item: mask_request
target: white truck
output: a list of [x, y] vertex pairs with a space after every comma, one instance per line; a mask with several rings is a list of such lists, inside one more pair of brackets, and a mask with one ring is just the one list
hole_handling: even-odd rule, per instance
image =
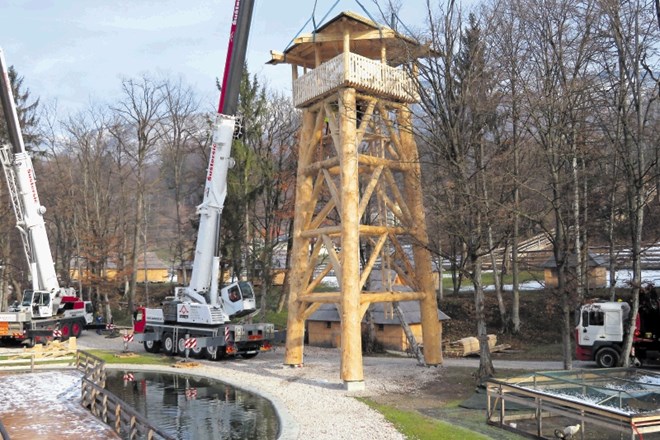
[[[582, 305], [580, 309], [578, 324], [575, 330], [576, 342], [576, 356], [578, 360], [596, 361], [599, 367], [606, 368], [618, 366], [623, 350], [624, 339], [630, 324], [631, 307], [628, 303], [621, 301], [598, 301]], [[641, 292], [639, 311], [635, 318], [635, 330], [631, 355], [633, 364], [638, 366], [643, 363], [656, 362], [660, 359], [660, 302], [654, 288]]]
[[246, 358], [255, 357], [259, 352], [271, 350], [274, 333], [274, 325], [265, 323], [255, 324], [232, 324], [230, 319], [247, 315], [256, 312], [256, 302], [252, 286], [246, 282], [235, 282], [223, 287], [219, 286], [220, 266], [219, 242], [221, 217], [227, 191], [227, 174], [233, 160], [230, 156], [232, 143], [237, 127], [236, 111], [238, 102], [238, 92], [244, 61], [254, 0], [236, 0], [234, 9], [220, 102], [213, 129], [213, 136], [202, 203], [197, 208], [200, 219], [190, 283], [187, 287], [176, 287], [173, 298], [164, 302], [162, 308], [138, 308], [134, 317], [134, 336], [136, 341], [143, 343], [147, 352], [157, 352], [161, 350], [170, 355], [186, 353], [186, 349], [192, 350], [193, 355], [216, 359], [221, 358], [225, 355], [240, 355]]
[[46, 210], [40, 203], [36, 185], [36, 179], [30, 155], [25, 148], [3, 51], [0, 48], [0, 99], [6, 122], [9, 142], [0, 146], [0, 161], [2, 165], [19, 232], [22, 240], [23, 249], [29, 268], [33, 288], [24, 290], [21, 302], [11, 306], [9, 310], [0, 312], [0, 342], [22, 342], [30, 345], [56, 336], [65, 339], [71, 336], [79, 336], [84, 328], [92, 322], [93, 313], [92, 304], [81, 300], [76, 294], [75, 289], [61, 287], [58, 281], [43, 216]]

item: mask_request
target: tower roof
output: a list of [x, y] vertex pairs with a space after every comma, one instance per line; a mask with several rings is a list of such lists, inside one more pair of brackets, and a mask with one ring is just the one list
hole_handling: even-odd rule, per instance
[[316, 60], [315, 51], [319, 50], [319, 59], [322, 64], [343, 52], [343, 33], [346, 26], [350, 33], [350, 51], [357, 54], [373, 59], [380, 59], [382, 46], [386, 49], [388, 65], [400, 65], [421, 57], [438, 56], [429, 47], [399, 33], [389, 27], [380, 25], [367, 18], [353, 12], [345, 11], [325, 23], [314, 32], [301, 35], [295, 38], [292, 43], [284, 52], [271, 51], [271, 59], [268, 64], [288, 63], [314, 69]]

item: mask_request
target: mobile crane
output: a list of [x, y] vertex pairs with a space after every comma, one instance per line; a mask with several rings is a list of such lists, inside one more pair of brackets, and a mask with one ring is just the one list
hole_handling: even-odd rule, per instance
[[92, 303], [80, 300], [74, 289], [61, 287], [58, 281], [49, 243], [44, 219], [45, 207], [40, 203], [36, 185], [36, 180], [31, 158], [25, 148], [3, 51], [0, 49], [0, 98], [7, 126], [9, 143], [0, 146], [0, 159], [4, 172], [8, 191], [16, 218], [16, 225], [20, 233], [23, 249], [29, 268], [33, 288], [24, 290], [21, 303], [14, 305], [7, 311], [0, 312], [0, 341], [9, 341], [22, 342], [30, 345], [53, 336], [55, 329], [64, 340], [70, 336], [79, 336], [84, 328], [92, 322]]
[[173, 299], [163, 303], [163, 308], [138, 307], [134, 319], [134, 330], [135, 340], [143, 343], [146, 351], [155, 352], [162, 350], [169, 355], [184, 354], [187, 345], [196, 356], [218, 359], [226, 355], [240, 355], [246, 358], [255, 357], [259, 352], [270, 350], [274, 332], [274, 324], [232, 324], [230, 319], [247, 315], [256, 311], [256, 302], [252, 286], [247, 282], [234, 282], [224, 287], [219, 287], [220, 263], [220, 235], [221, 215], [227, 191], [227, 173], [234, 160], [230, 156], [232, 141], [238, 130], [237, 115], [238, 93], [245, 57], [254, 0], [236, 0], [234, 8], [225, 68], [218, 111], [213, 128], [213, 136], [202, 203], [196, 208], [200, 218], [190, 284], [184, 287], [176, 287]]

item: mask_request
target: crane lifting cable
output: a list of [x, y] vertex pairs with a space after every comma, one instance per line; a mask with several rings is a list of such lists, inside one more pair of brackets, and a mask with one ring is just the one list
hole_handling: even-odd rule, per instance
[[[312, 15], [304, 24], [294, 36], [286, 46], [283, 52], [285, 52], [289, 49], [293, 42], [304, 30], [310, 22], [313, 22], [314, 29], [313, 30], [313, 35], [315, 36], [316, 31], [318, 27], [317, 27], [314, 16], [316, 6], [316, 2], [313, 9]], [[321, 19], [319, 23], [323, 23], [328, 16], [341, 0], [336, 0], [334, 4], [330, 8], [324, 15]]]

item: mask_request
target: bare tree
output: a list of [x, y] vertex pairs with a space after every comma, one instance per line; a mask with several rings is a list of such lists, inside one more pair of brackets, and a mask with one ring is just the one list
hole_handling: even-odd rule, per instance
[[255, 204], [252, 225], [256, 239], [253, 249], [254, 256], [261, 270], [261, 312], [263, 317], [267, 309], [267, 298], [273, 279], [273, 252], [282, 240], [288, 240], [287, 234], [292, 220], [290, 213], [293, 202], [293, 189], [295, 185], [295, 161], [293, 161], [297, 140], [296, 134], [300, 127], [299, 115], [293, 107], [289, 99], [279, 95], [269, 95], [268, 100], [268, 111], [263, 115], [262, 134], [251, 146], [257, 157], [256, 165], [261, 181], [259, 186], [263, 188]]
[[659, 34], [656, 25], [653, 4], [638, 1], [625, 2], [602, 0], [597, 3], [604, 19], [602, 31], [605, 36], [605, 49], [600, 60], [600, 65], [606, 75], [606, 81], [603, 87], [607, 97], [601, 127], [614, 150], [624, 180], [627, 203], [626, 211], [633, 267], [631, 318], [620, 362], [621, 366], [628, 366], [636, 324], [635, 318], [639, 309], [639, 296], [642, 285], [641, 270], [641, 260], [644, 220], [644, 212], [653, 195], [657, 172], [658, 145], [654, 130], [656, 121], [659, 84], [656, 76], [659, 68], [657, 47]]
[[[162, 177], [174, 199], [174, 212], [171, 220], [174, 224], [175, 234], [170, 247], [175, 265], [182, 267], [189, 257], [191, 244], [195, 242], [190, 220], [191, 214], [190, 203], [186, 203], [197, 188], [192, 184], [191, 178], [197, 181], [202, 173], [188, 174], [199, 168], [194, 165], [195, 160], [194, 155], [195, 147], [201, 144], [206, 145], [208, 141], [208, 125], [206, 120], [200, 116], [200, 105], [190, 87], [184, 87], [180, 80], [176, 83], [169, 81], [164, 84], [165, 106], [164, 117], [160, 130], [162, 130], [161, 140], [162, 144], [160, 160]], [[186, 275], [188, 271], [182, 270], [184, 278], [180, 282], [187, 284]]]
[[144, 76], [140, 80], [128, 79], [122, 80], [123, 99], [111, 108], [116, 113], [117, 121], [111, 132], [116, 141], [118, 146], [130, 161], [130, 165], [135, 184], [132, 194], [124, 194], [129, 197], [124, 201], [134, 208], [130, 232], [126, 235], [129, 241], [126, 251], [129, 259], [130, 277], [130, 284], [126, 294], [129, 312], [133, 312], [137, 278], [137, 270], [139, 254], [139, 239], [144, 218], [144, 203], [147, 190], [146, 165], [154, 160], [162, 133], [159, 129], [163, 116], [165, 98], [163, 82]]
[[486, 63], [486, 53], [479, 23], [473, 14], [467, 22], [463, 22], [460, 8], [451, 3], [446, 11], [440, 11], [438, 20], [428, 8], [429, 36], [434, 47], [441, 55], [419, 64], [422, 118], [423, 155], [430, 163], [424, 167], [431, 179], [437, 179], [439, 192], [433, 197], [444, 206], [441, 225], [455, 248], [463, 250], [461, 258], [454, 258], [462, 274], [468, 277], [474, 286], [474, 301], [476, 314], [477, 334], [480, 344], [479, 380], [484, 380], [494, 374], [488, 343], [485, 315], [485, 300], [482, 278], [483, 258], [490, 253], [488, 234], [493, 231], [495, 217], [487, 200], [494, 175], [487, 172], [487, 164], [495, 159], [497, 152], [489, 148], [488, 133], [494, 117], [494, 100], [491, 74]]
[[84, 279], [90, 298], [94, 298], [98, 307], [102, 305], [106, 322], [112, 322], [112, 311], [110, 305], [110, 285], [106, 271], [109, 260], [116, 256], [119, 230], [119, 221], [127, 212], [120, 199], [119, 183], [123, 181], [123, 171], [120, 167], [120, 163], [113, 159], [113, 143], [108, 128], [111, 120], [106, 109], [91, 105], [88, 109], [70, 117], [61, 124], [62, 131], [66, 138], [63, 148], [72, 160], [70, 168], [73, 172], [72, 181], [73, 218], [71, 232], [76, 241], [76, 268], [82, 288]]
[[589, 81], [589, 62], [594, 50], [593, 26], [595, 22], [594, 5], [590, 0], [577, 2], [562, 0], [549, 2], [531, 0], [518, 3], [518, 12], [525, 24], [525, 36], [530, 47], [529, 56], [529, 76], [525, 84], [525, 99], [530, 118], [528, 131], [541, 150], [543, 161], [540, 165], [546, 171], [548, 192], [544, 192], [551, 215], [549, 219], [539, 218], [539, 223], [551, 238], [558, 277], [557, 293], [560, 298], [564, 367], [569, 370], [572, 365], [572, 320], [571, 311], [580, 302], [579, 287], [580, 281], [579, 272], [568, 279], [569, 260], [573, 262], [573, 269], [579, 271], [580, 264], [579, 221], [578, 179], [576, 163], [580, 158], [581, 134], [586, 128], [587, 104], [593, 83]]

